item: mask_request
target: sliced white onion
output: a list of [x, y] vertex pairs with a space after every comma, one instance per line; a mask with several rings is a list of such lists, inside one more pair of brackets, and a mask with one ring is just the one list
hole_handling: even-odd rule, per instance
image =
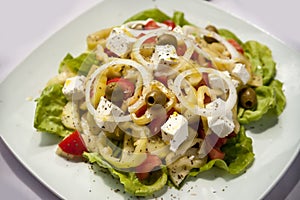
[[[132, 60], [125, 59], [121, 59], [115, 58], [117, 59], [114, 59], [110, 62], [102, 65], [97, 69], [95, 71], [91, 76], [86, 85], [86, 89], [85, 94], [87, 108], [90, 113], [94, 116], [96, 112], [96, 110], [92, 104], [91, 103], [90, 96], [90, 92], [92, 84], [99, 74], [100, 74], [106, 69], [111, 66], [120, 64], [127, 65], [131, 66], [138, 70], [142, 77], [143, 81], [143, 85], [145, 86], [149, 85], [151, 80], [152, 80], [152, 76], [143, 66], [136, 62]], [[131, 119], [130, 115], [123, 115], [125, 116], [116, 117], [116, 115], [114, 121], [121, 122], [128, 121], [132, 120]]]
[[[177, 76], [177, 77], [174, 81], [174, 85], [172, 89], [176, 96], [184, 107], [191, 111], [193, 113], [197, 115], [205, 116], [205, 117], [221, 115], [224, 111], [221, 107], [218, 108], [216, 107], [212, 109], [210, 108], [202, 108], [195, 104], [189, 103], [186, 99], [181, 89], [182, 81], [184, 81], [185, 77], [195, 73], [195, 71], [189, 70], [187, 70]], [[220, 71], [210, 68], [195, 68], [201, 73], [206, 73], [213, 74], [222, 78], [228, 86], [229, 95], [225, 103], [225, 111], [232, 109], [236, 103], [237, 97], [236, 90], [233, 83], [230, 78], [226, 77], [226, 75]]]
[[240, 56], [239, 52], [235, 49], [235, 47], [228, 42], [225, 38], [218, 34], [214, 32], [206, 30], [207, 29], [199, 28], [200, 32], [201, 33], [207, 36], [208, 36], [212, 37], [216, 39], [225, 46], [230, 53], [232, 58], [232, 59], [239, 58]]

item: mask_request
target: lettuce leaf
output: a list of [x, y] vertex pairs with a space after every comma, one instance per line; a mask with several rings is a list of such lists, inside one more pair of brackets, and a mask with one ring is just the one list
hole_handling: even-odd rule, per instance
[[209, 170], [213, 167], [215, 166], [225, 170], [226, 171], [231, 174], [240, 174], [245, 171], [250, 164], [254, 161], [254, 156], [252, 144], [252, 139], [246, 136], [245, 130], [244, 126], [241, 126], [240, 132], [236, 135], [238, 136], [228, 139], [227, 143], [223, 146], [221, 150], [225, 153], [225, 157], [224, 160], [218, 159], [211, 160], [199, 169], [196, 169], [190, 172], [189, 176], [195, 176], [202, 172]]
[[281, 114], [283, 111], [285, 107], [286, 103], [286, 98], [283, 92], [282, 87], [283, 83], [276, 79], [271, 82], [269, 86], [262, 86], [255, 88], [257, 99], [257, 105], [256, 109], [252, 110], [247, 110], [241, 107], [238, 108], [238, 119], [241, 124], [248, 124], [251, 122], [256, 121], [262, 118], [262, 116], [269, 112], [274, 112], [277, 116]]
[[59, 68], [59, 73], [63, 72], [64, 71], [70, 71], [76, 74], [86, 76], [88, 73], [90, 69], [93, 64], [99, 64], [99, 62], [96, 58], [96, 57], [95, 53], [83, 53], [79, 55], [80, 56], [74, 58], [70, 53], [68, 53], [61, 62]]
[[172, 21], [177, 25], [183, 27], [181, 26], [187, 25], [191, 25], [191, 23], [186, 20], [184, 16], [184, 13], [179, 11], [175, 11], [173, 14]]
[[113, 168], [110, 164], [103, 160], [102, 159], [98, 153], [88, 153], [86, 152], [82, 155], [91, 163], [95, 163], [99, 165], [101, 167], [108, 169], [112, 175], [120, 180], [120, 181], [124, 186], [125, 191], [136, 196], [147, 196], [151, 195], [155, 192], [161, 190], [166, 184], [168, 180], [167, 170], [165, 166], [161, 167], [162, 175], [152, 184], [146, 185], [139, 181], [134, 172], [122, 172], [118, 170]]
[[177, 11], [174, 12], [172, 18], [160, 10], [156, 8], [151, 9], [145, 10], [143, 11], [138, 13], [127, 19], [124, 23], [126, 23], [132, 21], [141, 20], [145, 20], [149, 18], [151, 18], [156, 21], [159, 22], [163, 22], [166, 20], [171, 20], [177, 25], [181, 26], [185, 25], [189, 25], [190, 23], [185, 19], [184, 14], [183, 12]]
[[67, 100], [62, 91], [63, 86], [60, 84], [55, 84], [48, 86], [42, 91], [41, 95], [36, 101], [37, 103], [35, 113], [34, 122], [34, 126], [38, 131], [42, 132], [46, 132], [58, 135], [64, 137], [71, 133], [73, 131], [68, 129], [62, 124], [61, 120], [61, 116], [63, 108], [66, 104]]
[[274, 60], [273, 59], [271, 50], [266, 46], [256, 41], [248, 41], [242, 45], [244, 52], [245, 56], [250, 60], [252, 67], [252, 71], [257, 74], [262, 76], [263, 80], [263, 85], [269, 85], [271, 81], [272, 81], [276, 74], [276, 64]]
[[283, 111], [286, 105], [286, 98], [283, 91], [282, 86], [283, 88], [283, 83], [276, 79], [271, 82], [270, 87], [272, 87], [274, 91], [275, 95], [275, 99], [276, 103], [274, 110], [277, 116], [279, 116]]

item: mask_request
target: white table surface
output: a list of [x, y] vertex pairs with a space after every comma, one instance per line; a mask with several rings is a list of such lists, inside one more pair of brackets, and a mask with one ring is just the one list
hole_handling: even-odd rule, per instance
[[[50, 37], [51, 35], [73, 19], [100, 1], [100, 0], [28, 0], [24, 1], [20, 0], [13, 0], [7, 1], [1, 0], [0, 15], [0, 82], [5, 79], [13, 69], [37, 47]], [[296, 0], [280, 0], [276, 1], [272, 0], [211, 0], [210, 3], [229, 11], [235, 15], [258, 26], [284, 42], [284, 43], [300, 52], [300, 27], [298, 21], [300, 19], [299, 4]], [[0, 138], [0, 198], [3, 199], [57, 199], [57, 197], [28, 172], [18, 160], [13, 155]], [[267, 200], [288, 199], [299, 199], [300, 195], [300, 156], [299, 154], [288, 170], [273, 189], [266, 197]]]

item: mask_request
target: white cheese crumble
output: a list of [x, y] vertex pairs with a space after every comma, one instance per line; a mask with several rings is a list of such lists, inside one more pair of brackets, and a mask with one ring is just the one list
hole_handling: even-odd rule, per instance
[[250, 75], [246, 68], [244, 64], [240, 63], [239, 63], [235, 64], [235, 65], [232, 71], [232, 74], [238, 78], [244, 83], [242, 84], [246, 84], [249, 81], [250, 77]]
[[126, 56], [130, 51], [131, 53], [132, 47], [133, 45], [136, 40], [135, 38], [129, 36], [129, 32], [128, 35], [123, 29], [119, 28], [114, 28], [111, 33], [107, 40], [106, 47], [111, 51], [117, 55], [121, 57], [122, 57]]
[[178, 149], [181, 144], [188, 138], [188, 122], [186, 118], [182, 115], [179, 114], [175, 112], [175, 113], [172, 114], [166, 122], [161, 128], [162, 133], [162, 137], [163, 141], [168, 142], [166, 143], [170, 142], [170, 150], [174, 152]]
[[73, 100], [79, 100], [85, 96], [85, 87], [84, 82], [85, 84], [86, 77], [81, 75], [82, 76], [76, 76], [66, 79], [64, 86], [62, 90], [63, 94], [68, 98], [66, 99]]
[[96, 123], [101, 129], [105, 131], [112, 132], [114, 131], [118, 123], [119, 122], [116, 122], [115, 118], [122, 116], [124, 113], [119, 107], [115, 105], [111, 102], [102, 96], [99, 103], [95, 114], [94, 117]]
[[219, 115], [211, 116], [207, 117], [208, 127], [217, 135], [221, 138], [225, 137], [231, 133], [234, 129], [235, 125], [234, 124], [231, 110], [227, 110], [225, 107], [225, 102], [221, 99], [218, 98], [215, 102], [208, 103], [206, 107], [212, 109], [216, 107], [216, 106], [222, 111]]
[[176, 52], [176, 48], [172, 45], [156, 45], [155, 50], [155, 51], [152, 56], [151, 61], [153, 62], [155, 70], [160, 71], [164, 71], [168, 69], [168, 67], [169, 67], [179, 62], [177, 53]]
[[208, 74], [209, 83], [210, 87], [214, 89], [218, 89], [225, 93], [226, 91], [227, 93], [228, 87], [227, 85], [222, 78], [214, 74]]

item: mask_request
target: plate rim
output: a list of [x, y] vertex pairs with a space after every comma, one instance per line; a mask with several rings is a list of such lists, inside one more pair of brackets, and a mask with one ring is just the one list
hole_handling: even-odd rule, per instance
[[[71, 24], [75, 22], [83, 16], [84, 16], [92, 10], [95, 9], [105, 2], [109, 1], [111, 0], [103, 0], [98, 2], [72, 19], [54, 32], [48, 37], [41, 41], [39, 45], [38, 45], [29, 52], [27, 52], [27, 56], [24, 57], [20, 63], [16, 65], [12, 71], [4, 77], [0, 83], [2, 85], [10, 78], [12, 74], [16, 72], [20, 66], [22, 66], [24, 62], [38, 50], [42, 46], [50, 39], [56, 35], [59, 35], [61, 31]], [[264, 34], [276, 41], [280, 43], [294, 52], [299, 54], [299, 52], [295, 50], [288, 45], [283, 41], [266, 31], [262, 28], [252, 23], [248, 20], [246, 20], [235, 14], [222, 9], [213, 4], [208, 4], [210, 3], [204, 1], [198, 0], [197, 3], [204, 4], [227, 15], [240, 21], [247, 24], [247, 26], [251, 26], [260, 31]], [[2, 140], [15, 157], [24, 167], [27, 170], [42, 184], [48, 189], [60, 198], [64, 198], [64, 196], [58, 193], [33, 170], [21, 157], [15, 150], [7, 140], [0, 132], [0, 136]], [[299, 153], [300, 151], [300, 144], [298, 141], [297, 148], [293, 153], [288, 162], [276, 177], [272, 182], [265, 192], [260, 195], [260, 199], [266, 196], [284, 175], [290, 167]], [[164, 0], [156, 0], [159, 2]]]

